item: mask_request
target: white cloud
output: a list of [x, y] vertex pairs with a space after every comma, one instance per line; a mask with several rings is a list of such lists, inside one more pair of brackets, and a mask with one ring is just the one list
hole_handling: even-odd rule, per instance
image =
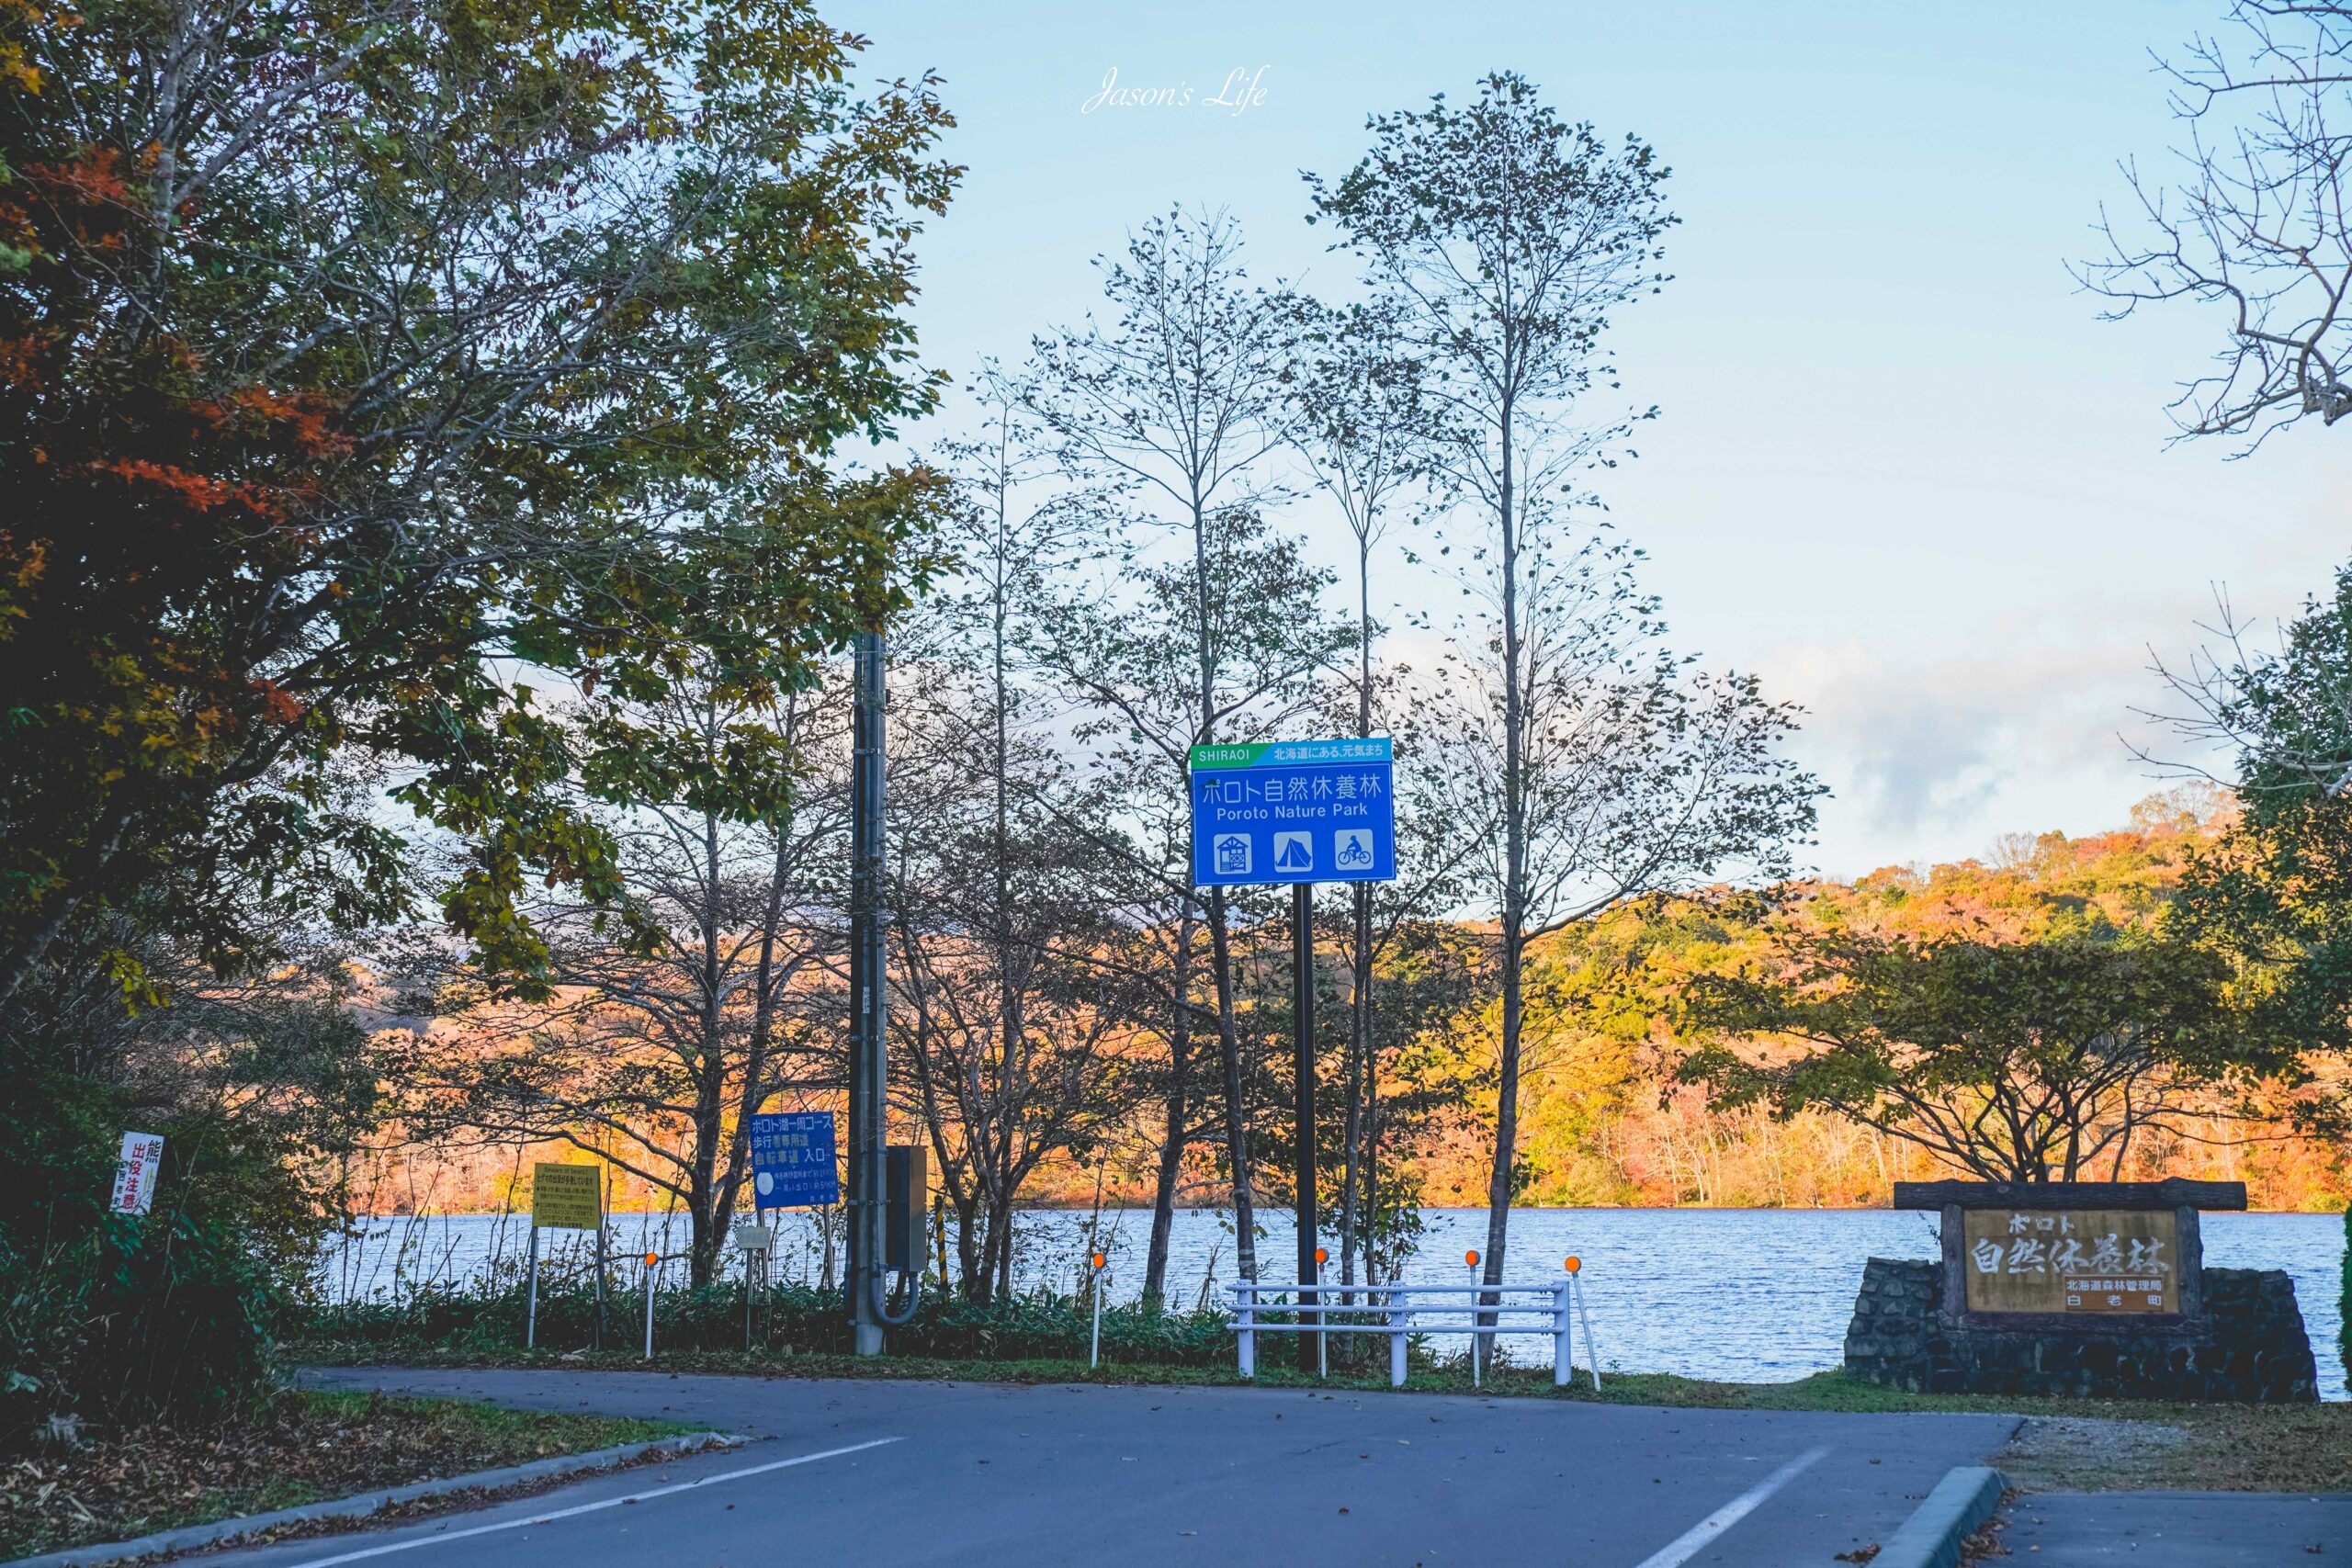
[[1896, 861], [1945, 860], [1982, 853], [2001, 831], [2054, 828], [2085, 833], [2120, 824], [2132, 802], [2163, 784], [2132, 752], [2135, 743], [2164, 752], [2166, 736], [2137, 710], [2162, 706], [2163, 689], [2149, 669], [2151, 642], [2169, 654], [2188, 645], [2201, 606], [2186, 595], [2135, 600], [2065, 595], [2033, 609], [1993, 618], [1967, 649], [1845, 638], [1783, 641], [1762, 660], [1769, 691], [1810, 710], [1799, 752], [1834, 789], [1824, 811], [1820, 864], [1844, 874]]

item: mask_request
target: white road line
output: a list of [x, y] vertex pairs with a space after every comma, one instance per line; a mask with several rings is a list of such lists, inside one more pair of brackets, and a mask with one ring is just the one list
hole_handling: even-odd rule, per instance
[[1784, 1486], [1790, 1481], [1826, 1455], [1831, 1450], [1826, 1446], [1808, 1450], [1745, 1493], [1737, 1496], [1640, 1563], [1635, 1568], [1678, 1568]]
[[558, 1520], [633, 1503], [642, 1503], [714, 1484], [851, 1454], [902, 1440], [899, 1437], [888, 1437], [819, 1452], [805, 1454], [640, 1492], [457, 1530], [435, 1532], [316, 1559], [299, 1564], [296, 1568], [323, 1568], [511, 1529], [532, 1528]]

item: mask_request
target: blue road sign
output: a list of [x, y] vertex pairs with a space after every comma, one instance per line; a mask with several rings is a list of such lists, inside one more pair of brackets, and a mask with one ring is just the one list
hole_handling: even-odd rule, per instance
[[1392, 880], [1396, 878], [1392, 746], [1387, 739], [1193, 746], [1191, 750], [1193, 882], [1200, 886]]
[[834, 1117], [831, 1111], [755, 1114], [752, 1119], [751, 1141], [755, 1209], [769, 1209], [837, 1204], [840, 1201]]

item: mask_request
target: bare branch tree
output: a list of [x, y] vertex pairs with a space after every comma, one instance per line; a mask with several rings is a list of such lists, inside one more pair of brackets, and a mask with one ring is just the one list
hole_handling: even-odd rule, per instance
[[1459, 718], [1439, 765], [1453, 788], [1459, 817], [1482, 828], [1492, 849], [1484, 889], [1497, 918], [1501, 1021], [1485, 1281], [1502, 1280], [1516, 1168], [1526, 948], [1539, 934], [1630, 893], [1707, 872], [1806, 829], [1817, 787], [1771, 755], [1792, 712], [1760, 702], [1752, 681], [1690, 679], [1661, 648], [1656, 606], [1633, 587], [1634, 551], [1566, 526], [1572, 510], [1595, 503], [1580, 476], [1609, 464], [1632, 422], [1578, 423], [1577, 400], [1615, 376], [1600, 343], [1614, 310], [1663, 285], [1664, 167], [1637, 139], [1612, 152], [1586, 126], [1562, 122], [1521, 76], [1491, 74], [1472, 104], [1374, 117], [1373, 150], [1335, 186], [1309, 175], [1317, 209], [1408, 323], [1428, 372], [1432, 471], [1465, 511], [1459, 541], [1442, 526], [1441, 550], [1479, 613], [1438, 683]]
[[2193, 37], [2173, 59], [2158, 58], [2184, 137], [2168, 176], [2144, 175], [2135, 160], [2122, 164], [2138, 212], [2122, 227], [2102, 209], [2108, 253], [2073, 269], [2083, 286], [2114, 302], [2107, 319], [2126, 318], [2145, 305], [2188, 300], [2213, 309], [2225, 334], [2210, 371], [2183, 382], [2171, 408], [2181, 436], [2222, 435], [2242, 442], [2240, 456], [2254, 450], [2278, 430], [2312, 416], [2330, 426], [2352, 409], [2346, 301], [2352, 286], [2352, 211], [2347, 211], [2346, 165], [2352, 141], [2352, 6], [2301, 0], [2232, 0], [2226, 33]]
[[[1181, 619], [1190, 654], [1191, 716], [1182, 746], [1230, 739], [1223, 726], [1256, 699], [1253, 692], [1235, 700], [1218, 614], [1232, 599], [1215, 581], [1212, 555], [1232, 533], [1232, 522], [1274, 498], [1259, 467], [1283, 442], [1283, 379], [1291, 373], [1302, 305], [1286, 288], [1252, 288], [1241, 262], [1239, 228], [1224, 214], [1192, 216], [1179, 210], [1131, 234], [1124, 261], [1099, 261], [1116, 319], [1107, 331], [1096, 323], [1036, 338], [1023, 400], [1050, 434], [1070, 476], [1130, 487], [1145, 501], [1144, 517], [1172, 528], [1188, 547], [1190, 613]], [[1227, 896], [1212, 887], [1199, 917], [1209, 942], [1238, 1237], [1238, 1263], [1245, 1279], [1256, 1278], [1253, 1205]], [[1091, 695], [1115, 711], [1128, 699], [1116, 678], [1091, 682]], [[1164, 752], [1179, 737], [1155, 729], [1152, 743]], [[1169, 758], [1186, 771], [1189, 799], [1189, 761], [1187, 754]]]
[[[1306, 367], [1293, 384], [1293, 437], [1317, 486], [1336, 505], [1355, 544], [1356, 660], [1351, 733], [1373, 737], [1379, 684], [1374, 669], [1378, 630], [1371, 611], [1370, 563], [1395, 506], [1426, 470], [1429, 429], [1423, 379], [1408, 321], [1393, 297], [1380, 296], [1340, 310], [1319, 310], [1305, 348]], [[1375, 961], [1385, 938], [1394, 935], [1400, 919], [1438, 912], [1408, 894], [1359, 883], [1350, 889], [1348, 1043], [1341, 1066], [1342, 1106], [1339, 1213], [1341, 1283], [1354, 1283], [1360, 1243], [1369, 1259], [1371, 1166], [1377, 1145], [1379, 1076], [1374, 1040]], [[1375, 905], [1385, 906], [1386, 919], [1376, 922]]]
[[1084, 544], [1088, 497], [1063, 492], [1036, 502], [1035, 434], [1012, 388], [990, 367], [977, 382], [987, 410], [976, 439], [952, 447], [963, 502], [950, 515], [947, 541], [960, 562], [960, 578], [917, 614], [899, 641], [904, 677], [894, 722], [893, 836], [899, 844], [892, 934], [899, 955], [898, 1029], [914, 1072], [917, 1104], [956, 1216], [962, 1292], [974, 1301], [1012, 1291], [1014, 1212], [1027, 1181], [1046, 1161], [1083, 1156], [1116, 1134], [1132, 1108], [1137, 1008], [1149, 1005], [1132, 976], [1101, 961], [1124, 941], [1127, 899], [1087, 824], [1107, 817], [1102, 784], [1086, 779], [1063, 757], [1050, 705], [1029, 682], [1025, 649], [1046, 582]]
[[646, 806], [612, 818], [636, 931], [654, 932], [650, 948], [622, 939], [594, 906], [549, 902], [539, 914], [549, 939], [555, 996], [543, 1006], [505, 1002], [463, 978], [442, 996], [443, 1012], [459, 1022], [411, 1085], [413, 1124], [427, 1134], [499, 1142], [560, 1139], [592, 1150], [677, 1201], [689, 1219], [691, 1279], [708, 1283], [747, 1178], [749, 1118], [782, 1095], [797, 1105], [835, 1095], [845, 1081], [845, 942], [840, 869], [846, 864], [846, 705], [840, 682], [785, 695], [772, 713], [746, 714], [702, 691], [636, 716], [717, 757], [741, 742], [741, 727], [766, 729], [810, 763], [788, 815], [750, 826], [687, 803]]

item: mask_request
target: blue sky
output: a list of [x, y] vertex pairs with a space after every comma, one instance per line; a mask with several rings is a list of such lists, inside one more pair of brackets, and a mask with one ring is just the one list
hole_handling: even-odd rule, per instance
[[[1339, 173], [1363, 152], [1366, 114], [1467, 93], [1488, 69], [1520, 70], [1566, 116], [1649, 139], [1673, 168], [1672, 286], [1623, 318], [1615, 338], [1631, 400], [1663, 411], [1604, 491], [1616, 524], [1646, 548], [1679, 645], [1763, 675], [1771, 693], [1812, 710], [1799, 752], [1833, 787], [1814, 860], [1832, 874], [1983, 853], [2004, 830], [2112, 827], [2155, 783], [2125, 750], [2134, 705], [2158, 702], [2148, 653], [2185, 654], [2222, 583], [2241, 610], [2273, 615], [2324, 584], [2346, 549], [2340, 432], [2296, 429], [2245, 462], [2217, 446], [2166, 446], [2168, 389], [2217, 346], [2222, 322], [2194, 305], [2110, 325], [2064, 268], [2095, 249], [2098, 208], [2128, 203], [2118, 159], [2159, 166], [2174, 134], [2148, 52], [2214, 25], [2222, 0], [1979, 4], [1307, 5], [929, 4], [857, 0], [825, 14], [872, 37], [872, 73], [938, 69], [959, 123], [950, 152], [971, 171], [953, 209], [926, 237], [918, 322], [928, 361], [960, 375], [988, 354], [1016, 360], [1038, 326], [1080, 318], [1097, 297], [1091, 259], [1170, 203], [1228, 209], [1247, 229], [1253, 272], [1344, 293], [1351, 274], [1305, 223], [1300, 169]], [[1080, 110], [1114, 69], [1123, 85], [1190, 85], [1193, 107]], [[1238, 70], [1263, 94], [1239, 115], [1204, 103]], [[1429, 593], [1393, 554], [1377, 585], [1394, 601]], [[1337, 550], [1337, 525], [1306, 505], [1288, 523]]]

